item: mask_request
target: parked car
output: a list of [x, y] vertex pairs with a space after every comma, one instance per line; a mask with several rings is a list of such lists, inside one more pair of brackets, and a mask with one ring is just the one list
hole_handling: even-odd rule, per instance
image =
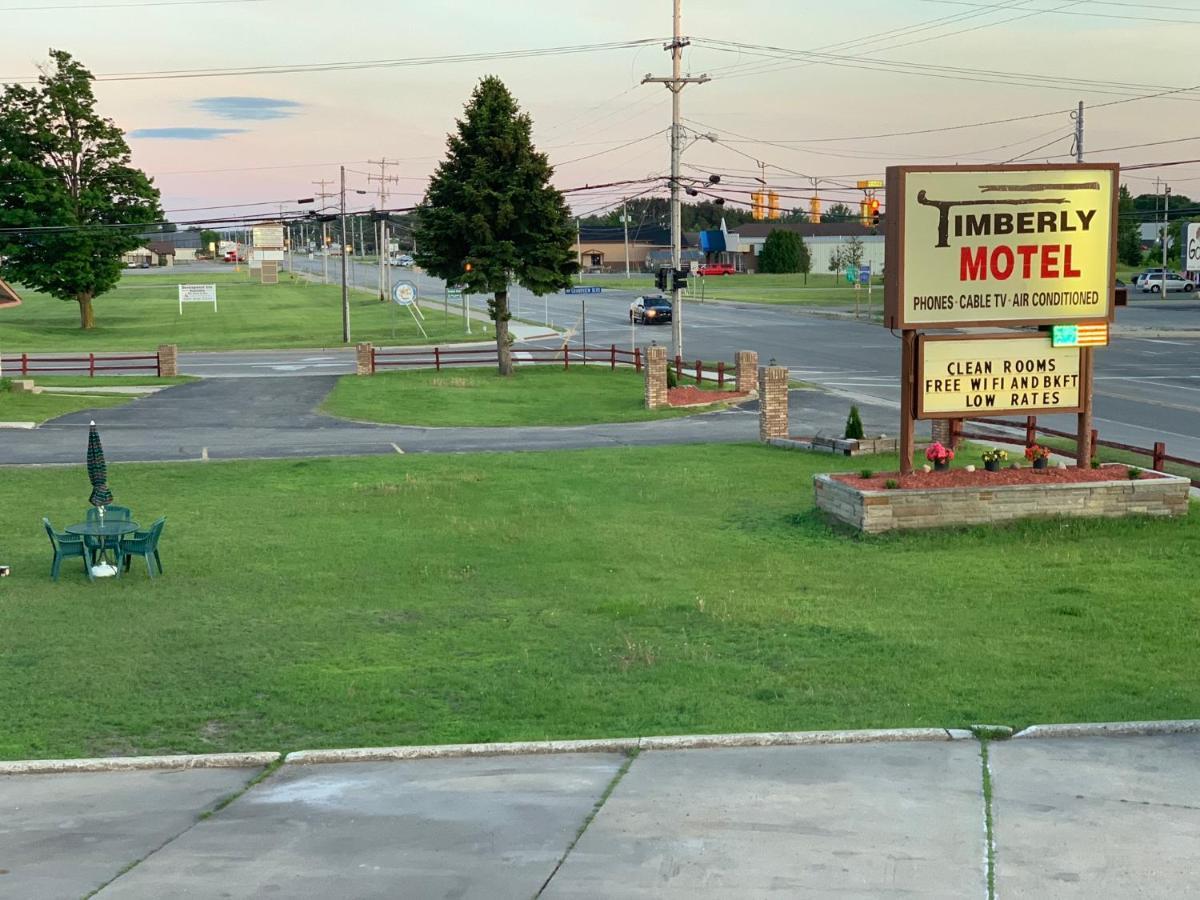
[[397, 266], [407, 268], [414, 266], [414, 260], [412, 256], [407, 254], [403, 254], [389, 258], [389, 264], [392, 266]]
[[1153, 276], [1156, 277], [1161, 276], [1163, 272], [1170, 271], [1161, 267], [1148, 269], [1136, 275], [1133, 282], [1136, 287], [1141, 288], [1146, 278]]
[[736, 274], [736, 270], [734, 266], [730, 264], [720, 263], [711, 263], [699, 266], [697, 274], [701, 276], [718, 275], [722, 276]]
[[1144, 293], [1161, 293], [1164, 289], [1168, 292], [1172, 291], [1189, 293], [1195, 291], [1196, 287], [1195, 283], [1179, 272], [1160, 272], [1156, 274], [1149, 274], [1143, 279], [1140, 290]]
[[637, 298], [630, 306], [629, 317], [631, 323], [654, 324], [666, 323], [671, 321], [672, 309], [671, 301], [662, 295], [650, 295]]

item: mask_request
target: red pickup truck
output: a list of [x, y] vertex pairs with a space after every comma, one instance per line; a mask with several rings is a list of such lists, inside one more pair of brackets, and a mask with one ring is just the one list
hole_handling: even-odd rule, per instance
[[736, 274], [736, 270], [734, 266], [730, 264], [718, 263], [712, 263], [703, 265], [698, 268], [697, 274], [701, 276], [718, 275], [731, 275]]

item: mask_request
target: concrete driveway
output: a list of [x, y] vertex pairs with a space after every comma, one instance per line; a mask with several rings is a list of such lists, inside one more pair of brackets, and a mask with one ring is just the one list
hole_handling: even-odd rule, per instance
[[1195, 894], [1200, 855], [1200, 733], [1104, 737], [1034, 737], [982, 744], [965, 733], [929, 729], [902, 733], [734, 737], [722, 748], [705, 739], [633, 740], [633, 754], [585, 747], [576, 752], [478, 755], [495, 748], [456, 748], [447, 755], [404, 760], [412, 748], [355, 754], [353, 762], [283, 764], [262, 778], [262, 767], [2, 775], [0, 779], [0, 896], [18, 898], [139, 898], [199, 897], [376, 898], [850, 897], [911, 896], [956, 898], [992, 896], [1099, 897], [1179, 897]]

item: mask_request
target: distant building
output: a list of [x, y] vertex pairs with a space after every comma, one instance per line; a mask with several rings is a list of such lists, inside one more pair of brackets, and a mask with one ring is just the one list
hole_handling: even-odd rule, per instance
[[[192, 262], [197, 258], [197, 254], [206, 252], [207, 248], [202, 246], [200, 231], [178, 231], [174, 232], [147, 232], [140, 235], [146, 247], [152, 249], [157, 245], [162, 248], [159, 257], [170, 257], [173, 262], [167, 263], [157, 262], [153, 265], [170, 265], [175, 263]], [[166, 249], [169, 244], [170, 250]]]
[[[613, 272], [624, 271], [626, 258], [624, 225], [612, 226], [582, 226], [579, 230], [578, 238], [574, 248], [579, 255], [583, 272]], [[660, 225], [641, 224], [629, 227], [628, 234], [630, 270], [647, 271], [670, 263], [671, 238], [669, 229]], [[693, 258], [703, 258], [699, 251], [692, 251], [685, 236], [681, 244], [687, 251], [684, 255], [685, 263]], [[665, 253], [666, 263], [661, 262]]]
[[863, 249], [862, 262], [871, 266], [874, 273], [882, 273], [884, 269], [884, 236], [880, 228], [865, 226], [858, 221], [846, 222], [810, 223], [749, 223], [739, 226], [740, 244], [747, 249], [742, 255], [742, 267], [747, 271], [758, 271], [758, 258], [768, 235], [775, 230], [782, 230], [800, 234], [809, 250], [812, 262], [811, 272], [815, 274], [830, 272], [829, 264], [834, 254], [852, 237], [861, 241]]

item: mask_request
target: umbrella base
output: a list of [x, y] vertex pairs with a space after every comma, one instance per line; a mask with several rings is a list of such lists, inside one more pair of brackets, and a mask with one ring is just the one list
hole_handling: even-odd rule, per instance
[[116, 575], [118, 570], [115, 566], [105, 563], [91, 567], [91, 572], [94, 577], [111, 577]]

